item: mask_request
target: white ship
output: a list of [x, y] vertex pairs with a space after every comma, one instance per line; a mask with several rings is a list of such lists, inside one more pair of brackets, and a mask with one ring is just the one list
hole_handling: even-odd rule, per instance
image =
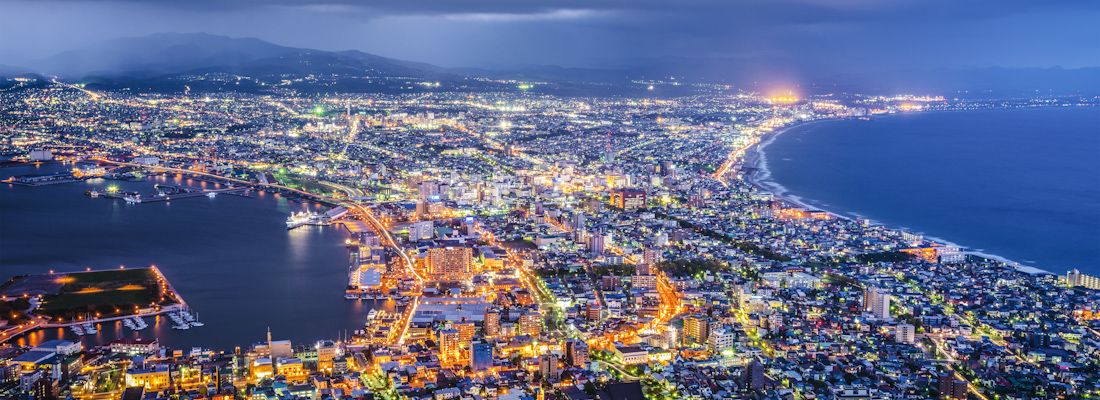
[[207, 192], [206, 195], [209, 198], [214, 198], [217, 196], [217, 192]]
[[293, 229], [306, 224], [314, 223], [321, 218], [318, 214], [311, 212], [300, 212], [296, 213], [292, 213], [286, 220], [287, 229]]
[[81, 336], [85, 335], [85, 332], [77, 325], [71, 325], [70, 328], [76, 335]]

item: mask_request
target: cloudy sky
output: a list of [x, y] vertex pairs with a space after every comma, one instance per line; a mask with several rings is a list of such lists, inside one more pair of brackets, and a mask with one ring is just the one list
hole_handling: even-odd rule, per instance
[[200, 32], [262, 39], [285, 45], [330, 50], [357, 49], [386, 56], [450, 66], [502, 67], [527, 64], [599, 67], [612, 67], [660, 59], [708, 59], [743, 60], [765, 65], [786, 63], [838, 71], [910, 68], [1100, 66], [1100, 0], [749, 0], [391, 0], [369, 1], [339, 0], [143, 0], [121, 1], [81, 0], [0, 0], [0, 64], [14, 65], [65, 50], [116, 37], [137, 36], [161, 32]]

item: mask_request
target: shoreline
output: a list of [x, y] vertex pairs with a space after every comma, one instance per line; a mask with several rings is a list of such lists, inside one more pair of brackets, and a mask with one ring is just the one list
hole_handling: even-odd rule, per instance
[[[872, 225], [880, 226], [893, 230], [914, 233], [906, 228], [893, 226], [868, 218], [857, 215], [847, 215], [811, 204], [808, 200], [792, 194], [784, 187], [773, 179], [767, 164], [766, 147], [772, 143], [781, 135], [793, 129], [802, 128], [819, 123], [843, 121], [852, 118], [829, 118], [795, 123], [768, 133], [746, 151], [745, 157], [737, 164], [742, 166], [743, 180], [752, 186], [768, 193], [780, 200], [810, 210], [823, 211], [834, 217], [846, 220], [865, 219]], [[1057, 276], [1062, 276], [1041, 268], [1027, 265], [1002, 256], [981, 251], [935, 236], [920, 233], [925, 240], [947, 246], [956, 246], [965, 254], [1002, 263], [1016, 271], [1031, 275], [1040, 275], [1047, 274]], [[895, 114], [888, 114], [884, 117], [898, 116]], [[967, 111], [965, 110], [940, 110], [944, 111]], [[917, 113], [933, 112], [937, 111], [922, 111]], [[873, 116], [870, 118], [878, 118], [884, 116]]]

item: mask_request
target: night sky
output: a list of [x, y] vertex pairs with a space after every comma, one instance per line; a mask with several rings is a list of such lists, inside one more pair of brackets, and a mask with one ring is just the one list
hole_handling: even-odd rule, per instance
[[357, 49], [385, 56], [452, 66], [499, 68], [531, 64], [588, 67], [618, 67], [664, 60], [742, 60], [769, 68], [791, 65], [834, 72], [890, 70], [917, 68], [1034, 67], [1080, 67], [1100, 65], [1100, 1], [1018, 0], [685, 0], [535, 1], [407, 0], [359, 1], [337, 0], [305, 1], [275, 0], [152, 0], [138, 1], [54, 0], [0, 1], [4, 16], [0, 26], [0, 64], [29, 65], [37, 58], [109, 39], [163, 32], [202, 32], [239, 37], [255, 37], [283, 45], [330, 50]]

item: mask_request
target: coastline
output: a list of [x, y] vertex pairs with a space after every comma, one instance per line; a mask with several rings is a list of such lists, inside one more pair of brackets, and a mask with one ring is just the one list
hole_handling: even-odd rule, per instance
[[[894, 230], [905, 232], [912, 232], [904, 228], [893, 226], [857, 215], [848, 215], [814, 205], [805, 199], [792, 194], [783, 186], [773, 180], [767, 162], [766, 147], [772, 143], [781, 135], [793, 129], [798, 129], [820, 123], [842, 121], [850, 118], [831, 118], [800, 122], [775, 130], [764, 135], [759, 142], [753, 145], [746, 151], [744, 159], [737, 164], [742, 165], [743, 180], [753, 186], [770, 194], [780, 200], [810, 210], [824, 211], [835, 218], [850, 220], [858, 218], [867, 220], [873, 225], [881, 226]], [[967, 246], [950, 241], [942, 238], [921, 233], [926, 240], [943, 245], [957, 247], [965, 254], [1003, 263], [1017, 271], [1031, 275], [1060, 275], [1038, 267], [1029, 266], [1002, 256], [972, 249]]]

